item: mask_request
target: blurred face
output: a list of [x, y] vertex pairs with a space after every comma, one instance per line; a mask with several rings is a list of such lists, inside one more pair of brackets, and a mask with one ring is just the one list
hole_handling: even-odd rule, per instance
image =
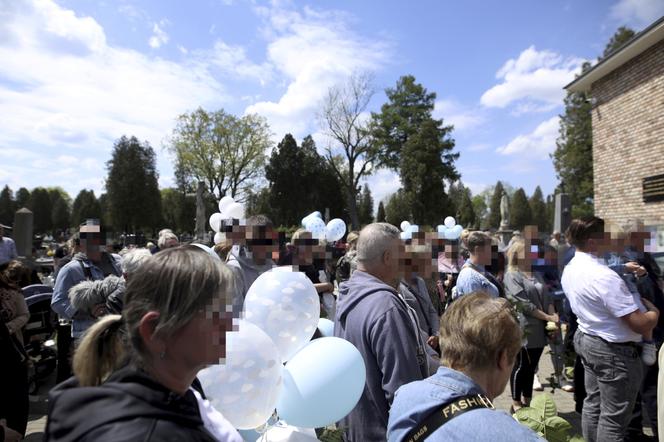
[[431, 277], [433, 270], [431, 247], [423, 242], [418, 241], [414, 241], [414, 243], [405, 246], [404, 263], [404, 269], [407, 277], [419, 276], [426, 279]]
[[314, 249], [319, 247], [317, 240], [313, 239], [311, 233], [305, 231], [299, 238], [295, 240], [293, 245], [295, 250], [294, 260], [294, 264], [303, 265], [309, 265], [313, 264], [314, 256]]
[[225, 304], [216, 303], [198, 312], [191, 321], [171, 337], [167, 346], [169, 358], [180, 362], [189, 369], [201, 368], [207, 365], [220, 363], [221, 359], [225, 358], [226, 352], [226, 332], [232, 329], [233, 321], [232, 313], [225, 311]]
[[264, 264], [267, 260], [278, 258], [278, 233], [271, 227], [259, 226], [246, 227], [245, 237], [248, 249], [251, 251], [254, 262], [258, 264]]
[[400, 239], [393, 239], [387, 251], [383, 255], [383, 268], [386, 280], [392, 281], [396, 283], [401, 277], [404, 271], [404, 263], [406, 256], [404, 244]]
[[80, 241], [80, 251], [85, 254], [91, 261], [96, 262], [101, 262], [101, 254], [105, 249], [105, 245], [102, 239], [102, 235], [98, 233], [82, 233]]
[[487, 242], [484, 246], [480, 246], [475, 248], [474, 253], [478, 260], [481, 265], [490, 265], [492, 261], [492, 252], [491, 243]]

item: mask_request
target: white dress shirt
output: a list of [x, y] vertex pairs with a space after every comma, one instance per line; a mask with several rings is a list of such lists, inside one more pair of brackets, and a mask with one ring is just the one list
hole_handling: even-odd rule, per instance
[[572, 310], [578, 318], [578, 326], [581, 331], [587, 334], [597, 336], [607, 341], [616, 343], [633, 342], [641, 342], [641, 335], [631, 330], [622, 317], [639, 310], [640, 306], [628, 289], [622, 278], [601, 261], [591, 255], [577, 250], [574, 257], [565, 268], [562, 277], [562, 287], [570, 302]]

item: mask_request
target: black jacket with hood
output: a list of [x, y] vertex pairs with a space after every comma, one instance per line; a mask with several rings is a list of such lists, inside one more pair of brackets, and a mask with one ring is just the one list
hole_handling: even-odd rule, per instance
[[[132, 366], [127, 366], [112, 374], [106, 382], [96, 387], [79, 387], [75, 378], [71, 378], [55, 387], [49, 395], [49, 409], [45, 441], [92, 441], [96, 442], [147, 441], [215, 441], [214, 437], [207, 431], [200, 416], [196, 398], [190, 390], [183, 396], [174, 393], [154, 380], [144, 372]], [[195, 380], [192, 386], [203, 395], [199, 381]]]

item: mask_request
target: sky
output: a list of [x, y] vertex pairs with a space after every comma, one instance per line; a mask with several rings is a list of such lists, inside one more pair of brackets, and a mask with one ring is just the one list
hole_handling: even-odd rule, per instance
[[[563, 87], [573, 79], [584, 60], [594, 61], [618, 27], [625, 24], [638, 32], [664, 14], [664, 0], [531, 1], [347, 0], [290, 1], [216, 0], [177, 1], [99, 0], [0, 0], [0, 187], [62, 186], [73, 198], [83, 187], [101, 194], [114, 141], [126, 134], [149, 142], [157, 153], [160, 187], [174, 186], [173, 160], [166, 148], [178, 115], [200, 107], [242, 115], [255, 112], [267, 118], [275, 145], [288, 132], [299, 140], [312, 133], [321, 151], [329, 143], [315, 115], [328, 88], [342, 83], [354, 72], [372, 72], [376, 92], [368, 110], [377, 111], [386, 100], [384, 89], [395, 85], [400, 76], [410, 74], [437, 96], [434, 116], [454, 126], [455, 151], [461, 153], [456, 165], [464, 183], [477, 193], [501, 179], [531, 194], [538, 184], [546, 195], [553, 192], [557, 181], [549, 154], [554, 151], [565, 94]], [[377, 204], [401, 185], [393, 171], [379, 170], [367, 180]]]

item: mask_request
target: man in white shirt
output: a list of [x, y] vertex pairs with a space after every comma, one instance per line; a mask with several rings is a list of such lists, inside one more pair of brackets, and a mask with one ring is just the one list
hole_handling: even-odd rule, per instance
[[4, 236], [4, 230], [6, 226], [0, 224], [0, 265], [10, 261], [17, 258], [17, 253], [15, 243], [13, 239]]
[[647, 310], [642, 311], [620, 276], [614, 272], [598, 257], [611, 248], [609, 234], [605, 233], [603, 220], [596, 217], [573, 220], [566, 234], [569, 241], [576, 249], [575, 256], [565, 268], [562, 278], [562, 287], [578, 320], [578, 330], [574, 337], [575, 348], [583, 363], [587, 396], [584, 402], [582, 417], [583, 436], [587, 442], [623, 441], [643, 375], [639, 344], [643, 334], [654, 328], [660, 313], [648, 300], [642, 300]]

